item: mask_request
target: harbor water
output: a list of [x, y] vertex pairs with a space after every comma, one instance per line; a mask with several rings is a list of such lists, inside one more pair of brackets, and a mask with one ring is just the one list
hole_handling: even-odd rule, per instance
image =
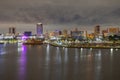
[[70, 48], [54, 47], [50, 45], [44, 44], [46, 45], [30, 45], [12, 44], [0, 44], [0, 80], [120, 80], [120, 49], [95, 49], [89, 48], [91, 49], [79, 48]]

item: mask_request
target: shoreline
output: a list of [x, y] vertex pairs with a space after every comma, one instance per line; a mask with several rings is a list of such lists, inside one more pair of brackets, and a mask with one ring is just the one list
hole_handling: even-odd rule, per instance
[[98, 49], [120, 49], [120, 47], [110, 46], [70, 46], [64, 45], [60, 45], [49, 43], [51, 46], [58, 47], [71, 48], [82, 48], [91, 49], [89, 48]]

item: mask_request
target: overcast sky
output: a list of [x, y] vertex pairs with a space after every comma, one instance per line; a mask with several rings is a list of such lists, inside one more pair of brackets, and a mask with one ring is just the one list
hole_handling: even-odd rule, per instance
[[120, 22], [120, 0], [0, 0], [0, 23], [15, 23], [17, 22], [28, 23], [32, 24], [33, 23], [41, 22], [45, 24], [70, 24], [85, 25], [102, 24], [119, 24]]

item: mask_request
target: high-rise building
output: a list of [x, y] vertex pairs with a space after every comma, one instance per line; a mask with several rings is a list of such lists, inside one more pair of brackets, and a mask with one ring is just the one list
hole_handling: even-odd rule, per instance
[[119, 33], [119, 28], [113, 27], [109, 28], [108, 29], [108, 33], [111, 34]]
[[15, 34], [16, 32], [16, 28], [14, 27], [9, 27], [9, 34]]
[[37, 23], [37, 29], [36, 27], [37, 35], [39, 35], [43, 34], [43, 24], [41, 23]]
[[95, 25], [94, 31], [95, 36], [96, 35], [100, 34], [100, 26], [98, 25], [96, 27]]

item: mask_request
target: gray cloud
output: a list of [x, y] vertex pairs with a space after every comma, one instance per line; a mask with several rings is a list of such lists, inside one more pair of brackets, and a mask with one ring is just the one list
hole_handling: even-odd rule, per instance
[[94, 24], [99, 23], [97, 24], [112, 23], [116, 23], [120, 21], [120, 7], [119, 5], [120, 1], [118, 0], [1, 0], [0, 5], [0, 21], [3, 22], [23, 22], [27, 23], [36, 22], [41, 22], [39, 21], [46, 23], [57, 23], [64, 24], [68, 23], [81, 24]]

